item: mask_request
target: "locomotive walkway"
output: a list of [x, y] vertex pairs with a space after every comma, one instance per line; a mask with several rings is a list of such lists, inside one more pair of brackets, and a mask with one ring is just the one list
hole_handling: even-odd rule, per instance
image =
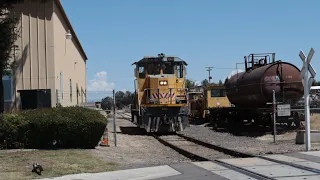
[[[147, 180], [151, 179], [158, 180], [178, 180], [180, 179], [197, 180], [253, 180], [257, 179], [231, 168], [227, 168], [210, 161], [205, 161], [201, 162], [197, 162], [158, 166], [150, 167], [117, 171], [101, 173], [69, 175], [52, 179], [58, 180], [107, 180]], [[270, 161], [258, 158], [245, 158], [219, 159], [224, 162], [258, 174], [263, 175], [268, 179], [289, 180], [299, 180], [297, 179], [313, 180], [320, 179], [320, 151], [313, 151], [311, 152], [305, 152], [293, 153], [282, 155], [267, 155], [267, 157], [285, 162], [293, 163], [293, 164], [311, 168], [314, 170], [310, 171], [291, 166]]]

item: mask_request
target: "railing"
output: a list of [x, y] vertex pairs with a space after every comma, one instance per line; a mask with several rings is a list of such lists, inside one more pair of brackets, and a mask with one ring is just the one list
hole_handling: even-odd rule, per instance
[[[167, 99], [171, 102], [169, 103], [172, 104], [172, 99], [178, 99], [173, 97], [182, 94], [183, 97], [184, 95], [186, 102], [187, 100], [187, 88], [168, 88], [168, 90], [164, 93], [160, 93], [160, 88], [145, 88], [144, 91], [143, 96], [147, 95], [146, 96], [146, 103], [148, 104], [160, 104], [160, 99]], [[151, 93], [151, 91], [154, 90], [157, 92], [155, 98]], [[178, 94], [173, 95], [173, 93], [177, 93]], [[156, 103], [155, 99], [156, 101], [157, 99], [158, 103]], [[184, 91], [183, 92], [183, 93], [180, 92]], [[176, 91], [173, 91], [174, 90]], [[177, 100], [176, 101], [177, 103]]]

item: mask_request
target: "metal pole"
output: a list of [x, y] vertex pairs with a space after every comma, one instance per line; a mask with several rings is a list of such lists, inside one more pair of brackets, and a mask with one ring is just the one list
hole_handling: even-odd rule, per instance
[[210, 73], [213, 67], [206, 67], [208, 72], [209, 72], [209, 78], [208, 79], [210, 85], [211, 79], [211, 73]]
[[309, 80], [308, 73], [308, 64], [306, 59], [304, 62], [304, 66], [307, 70], [305, 71], [304, 82], [304, 90], [305, 108], [305, 123], [306, 121], [305, 133], [306, 151], [310, 151], [311, 150], [310, 133], [310, 117], [309, 100], [309, 85], [308, 78]]
[[114, 103], [113, 112], [114, 110], [113, 114], [114, 112], [113, 119], [113, 128], [114, 138], [114, 142], [115, 146], [117, 146], [116, 131], [116, 105], [115, 101], [116, 103], [115, 98], [115, 90], [113, 90], [113, 105]]
[[273, 135], [274, 143], [276, 143], [276, 101], [275, 94], [275, 90], [273, 90]]

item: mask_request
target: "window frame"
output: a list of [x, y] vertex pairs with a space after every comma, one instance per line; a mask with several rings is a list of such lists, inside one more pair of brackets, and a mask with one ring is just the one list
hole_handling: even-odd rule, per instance
[[72, 79], [69, 79], [70, 91], [70, 102], [72, 102]]
[[[137, 69], [138, 73], [138, 77], [139, 79], [143, 79], [146, 78], [146, 73], [147, 75], [146, 69], [147, 71], [146, 64], [138, 64]], [[143, 70], [141, 73], [140, 68], [143, 68]]]
[[60, 86], [61, 96], [61, 100], [65, 99], [64, 98], [64, 91], [63, 93], [64, 89], [63, 78], [63, 73], [64, 72], [60, 71]]
[[177, 78], [184, 78], [184, 65], [180, 63], [178, 64], [176, 64], [176, 66]]

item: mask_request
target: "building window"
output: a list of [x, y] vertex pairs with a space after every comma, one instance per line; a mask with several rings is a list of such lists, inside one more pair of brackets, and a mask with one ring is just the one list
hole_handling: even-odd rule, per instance
[[13, 85], [12, 77], [10, 76], [5, 76], [1, 79], [3, 80], [4, 96], [4, 101], [7, 102], [11, 102], [13, 99], [14, 94]]
[[85, 102], [87, 102], [87, 91], [86, 88], [84, 94], [85, 92]]
[[72, 103], [72, 80], [70, 78], [70, 100]]
[[76, 94], [77, 104], [79, 104], [79, 92], [78, 83], [76, 83]]
[[83, 96], [84, 92], [82, 86], [81, 88], [81, 103], [83, 103]]
[[60, 88], [61, 94], [61, 98], [62, 100], [64, 98], [63, 93], [64, 95], [63, 90], [64, 92], [63, 83], [63, 74], [64, 73], [60, 72]]

